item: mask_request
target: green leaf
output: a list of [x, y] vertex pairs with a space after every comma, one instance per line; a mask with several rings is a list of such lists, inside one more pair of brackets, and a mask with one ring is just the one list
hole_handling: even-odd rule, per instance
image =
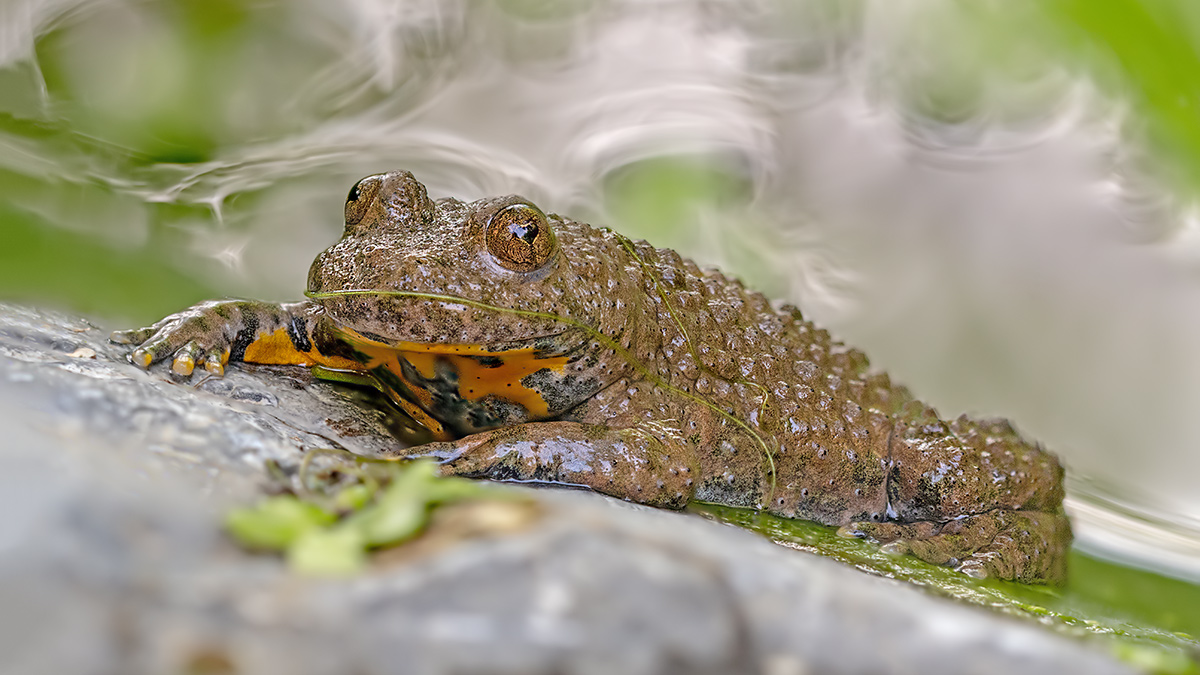
[[365, 564], [365, 544], [360, 531], [356, 528], [343, 526], [332, 528], [314, 528], [306, 531], [294, 541], [287, 551], [287, 561], [292, 570], [298, 573], [315, 576], [349, 576], [360, 572]]
[[285, 549], [303, 534], [316, 528], [329, 525], [336, 517], [313, 504], [301, 501], [290, 494], [266, 499], [255, 507], [234, 509], [226, 516], [226, 528], [242, 545], [252, 548], [275, 550]]
[[358, 530], [368, 546], [384, 546], [399, 543], [416, 535], [425, 525], [428, 518], [427, 504], [417, 496], [403, 501], [394, 501], [386, 505], [380, 504], [365, 510], [356, 517], [347, 520], [347, 524]]
[[436, 479], [435, 466], [430, 462], [418, 462], [405, 466], [397, 465], [397, 474], [390, 484], [380, 495], [376, 503], [347, 518], [345, 522], [347, 527], [357, 528], [368, 546], [383, 546], [400, 542], [412, 537], [424, 527], [428, 518], [430, 484]]
[[363, 509], [374, 495], [374, 491], [370, 486], [363, 484], [356, 484], [341, 490], [334, 499], [334, 504], [337, 509], [341, 511], [357, 511]]
[[368, 483], [351, 485], [339, 491], [333, 499], [333, 508], [338, 513], [350, 512], [340, 523], [336, 514], [290, 495], [265, 500], [253, 508], [235, 509], [227, 517], [227, 529], [245, 546], [258, 549], [285, 550], [289, 565], [298, 573], [326, 576], [343, 576], [356, 573], [365, 566], [367, 549], [401, 543], [419, 534], [427, 526], [431, 509], [436, 503], [508, 495], [506, 491], [465, 479], [440, 477], [434, 461], [419, 461], [369, 465], [378, 470], [378, 479], [388, 485], [379, 491], [373, 478]]

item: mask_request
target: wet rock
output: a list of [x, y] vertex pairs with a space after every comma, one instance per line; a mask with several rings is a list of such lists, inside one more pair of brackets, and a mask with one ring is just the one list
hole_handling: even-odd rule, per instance
[[0, 414], [5, 430], [0, 465], [0, 671], [26, 673], [576, 673], [999, 673], [1126, 672], [1124, 667], [1083, 643], [772, 544], [753, 534], [691, 516], [643, 508], [580, 492], [537, 490], [547, 516], [522, 533], [469, 541], [430, 554], [378, 566], [355, 580], [297, 579], [274, 557], [245, 554], [221, 535], [223, 509], [258, 496], [266, 459], [293, 466], [308, 447], [342, 447], [368, 454], [395, 443], [395, 429], [376, 409], [356, 403], [361, 394], [312, 379], [301, 369], [232, 367], [226, 378], [197, 385], [173, 381], [162, 369], [146, 374], [123, 361], [123, 350], [104, 341], [107, 333], [75, 318], [0, 304]]

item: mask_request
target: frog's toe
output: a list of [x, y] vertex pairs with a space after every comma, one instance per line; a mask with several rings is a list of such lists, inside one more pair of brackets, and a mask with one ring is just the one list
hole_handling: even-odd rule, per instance
[[176, 352], [172, 364], [172, 371], [179, 375], [186, 377], [191, 375], [195, 367], [197, 361], [203, 354], [203, 348], [195, 341], [190, 341]]
[[205, 364], [209, 352], [220, 352], [225, 346], [216, 347], [222, 340], [222, 336], [216, 334], [201, 323], [202, 317], [185, 317], [174, 315], [148, 328], [120, 332], [112, 337], [114, 342], [139, 345], [130, 354], [129, 361], [146, 370], [152, 365], [171, 357], [171, 368], [176, 374], [189, 376], [197, 364]]
[[161, 361], [176, 351], [176, 347], [168, 337], [160, 337], [156, 340], [152, 335], [149, 341], [145, 341], [130, 354], [129, 360], [142, 369], [147, 369], [153, 364]]
[[140, 344], [149, 339], [157, 330], [153, 327], [145, 327], [145, 328], [125, 330], [121, 331], [113, 331], [109, 337], [110, 342], [123, 345]]
[[203, 361], [203, 366], [206, 371], [217, 376], [223, 376], [225, 368], [230, 357], [231, 351], [228, 347], [210, 349], [205, 355]]
[[990, 574], [986, 564], [983, 560], [971, 559], [957, 566], [956, 570], [973, 578], [982, 580], [989, 578]]
[[154, 352], [143, 347], [139, 347], [132, 352], [129, 356], [130, 362], [144, 370], [148, 369], [151, 364], [155, 361]]

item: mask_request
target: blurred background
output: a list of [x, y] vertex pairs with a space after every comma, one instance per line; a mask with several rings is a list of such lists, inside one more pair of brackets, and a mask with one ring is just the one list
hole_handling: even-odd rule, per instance
[[1071, 508], [1084, 549], [1200, 580], [1200, 238], [1195, 201], [1200, 172], [1200, 5], [1186, 0], [677, 0], [0, 0], [0, 299], [83, 312], [110, 328], [145, 324], [198, 300], [223, 296], [298, 300], [313, 256], [340, 236], [344, 195], [359, 177], [396, 168], [411, 169], [435, 196], [525, 195], [547, 210], [620, 230], [730, 271], [775, 298], [789, 300], [946, 414], [1005, 416], [1063, 457], [1071, 473]]

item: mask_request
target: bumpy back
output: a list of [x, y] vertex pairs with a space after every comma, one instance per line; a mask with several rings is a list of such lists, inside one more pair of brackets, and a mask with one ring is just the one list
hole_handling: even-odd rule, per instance
[[[773, 307], [768, 300], [715, 270], [703, 269], [675, 253], [639, 242], [632, 247], [645, 272], [644, 289], [659, 338], [649, 331], [641, 352], [655, 355], [652, 367], [665, 375], [672, 386], [710, 401], [751, 428], [765, 457], [758, 464], [760, 505], [785, 516], [835, 523], [865, 520], [943, 518], [948, 514], [982, 512], [995, 507], [1055, 510], [1062, 501], [1061, 468], [1053, 457], [1021, 439], [1006, 422], [976, 422], [963, 417], [950, 424], [882, 372], [872, 372], [865, 354], [830, 338], [790, 306]], [[752, 463], [730, 456], [738, 447], [719, 444], [701, 449], [710, 474], [732, 465], [749, 471]], [[706, 489], [715, 502], [736, 503], [746, 492], [743, 477], [730, 474], [724, 491], [715, 476]], [[927, 438], [938, 438], [937, 451], [921, 450]], [[958, 479], [940, 481], [950, 462]]]

